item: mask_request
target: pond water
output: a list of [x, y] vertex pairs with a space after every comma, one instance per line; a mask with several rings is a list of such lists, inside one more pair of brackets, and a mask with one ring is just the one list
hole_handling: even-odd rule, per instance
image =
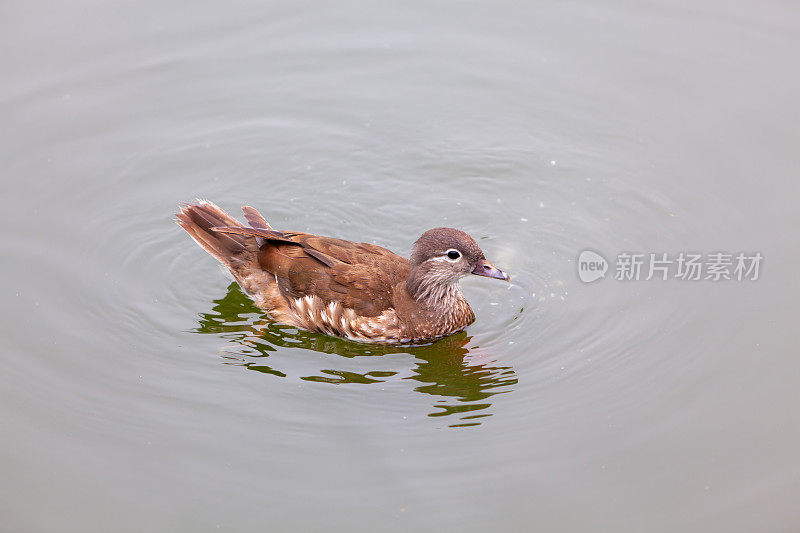
[[[800, 141], [800, 7], [789, 2], [689, 1], [529, 3], [467, 2], [320, 3], [66, 2], [48, 5], [13, 1], [1, 7], [0, 168], [5, 199], [0, 214], [3, 319], [0, 327], [1, 521], [4, 530], [101, 531], [304, 530], [407, 531], [799, 531], [800, 435], [797, 313]], [[373, 347], [272, 324], [172, 221], [177, 204], [206, 197], [236, 215], [241, 204], [254, 205], [276, 227], [380, 244], [404, 255], [424, 230], [447, 224], [473, 234], [493, 264], [511, 273], [511, 284], [476, 277], [461, 283], [478, 319], [467, 331], [426, 346]], [[682, 253], [762, 254], [758, 279], [741, 280], [615, 279], [622, 253], [667, 253], [672, 260]], [[578, 277], [578, 254], [592, 249], [610, 262], [604, 279], [585, 284]]]

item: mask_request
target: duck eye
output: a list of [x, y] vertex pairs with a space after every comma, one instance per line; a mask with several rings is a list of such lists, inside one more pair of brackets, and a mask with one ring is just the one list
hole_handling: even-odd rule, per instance
[[458, 260], [461, 256], [460, 252], [454, 249], [451, 249], [447, 251], [447, 256], [450, 260], [454, 261]]

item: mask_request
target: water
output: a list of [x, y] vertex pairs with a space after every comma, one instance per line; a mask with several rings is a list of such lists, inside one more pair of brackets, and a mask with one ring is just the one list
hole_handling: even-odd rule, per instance
[[[13, 2], [2, 7], [0, 166], [5, 200], [0, 215], [3, 254], [0, 394], [3, 528], [10, 530], [292, 530], [795, 531], [800, 529], [800, 417], [797, 410], [798, 188], [800, 11], [791, 3], [586, 2], [552, 3], [235, 4], [157, 3], [118, 5], [88, 1], [48, 5]], [[259, 208], [275, 227], [378, 243], [404, 255], [422, 231], [440, 225], [458, 226], [475, 236], [491, 261], [513, 275], [511, 284], [476, 278], [462, 284], [479, 320], [465, 332], [428, 346], [394, 348], [361, 345], [271, 324], [171, 220], [178, 202], [208, 197], [233, 213], [244, 203]], [[612, 274], [589, 286], [578, 281], [576, 255], [588, 247], [612, 261], [619, 252], [759, 252], [765, 257], [759, 281], [615, 281]]]

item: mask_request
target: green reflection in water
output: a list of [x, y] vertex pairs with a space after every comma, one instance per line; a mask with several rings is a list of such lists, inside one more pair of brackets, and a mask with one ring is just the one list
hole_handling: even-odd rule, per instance
[[[515, 371], [509, 366], [497, 366], [495, 361], [483, 362], [478, 359], [488, 359], [478, 347], [467, 347], [472, 338], [462, 332], [427, 345], [407, 346], [377, 345], [354, 342], [275, 323], [264, 317], [263, 313], [241, 290], [237, 284], [231, 283], [224, 298], [215, 300], [211, 313], [201, 313], [197, 333], [216, 334], [238, 345], [236, 351], [225, 354], [226, 363], [242, 366], [248, 369], [280, 377], [286, 377], [285, 369], [278, 369], [266, 364], [266, 358], [281, 348], [300, 348], [350, 358], [361, 356], [384, 356], [401, 353], [413, 355], [416, 361], [410, 375], [399, 377], [400, 371], [369, 371], [362, 373], [339, 369], [320, 369], [318, 375], [300, 376], [302, 380], [332, 384], [370, 384], [386, 382], [393, 378], [411, 380], [421, 383], [412, 390], [435, 397], [433, 417], [454, 416], [461, 420], [449, 427], [479, 426], [481, 418], [491, 416], [489, 397], [499, 393], [510, 392], [517, 381]], [[335, 364], [336, 358], [325, 359], [326, 364]]]

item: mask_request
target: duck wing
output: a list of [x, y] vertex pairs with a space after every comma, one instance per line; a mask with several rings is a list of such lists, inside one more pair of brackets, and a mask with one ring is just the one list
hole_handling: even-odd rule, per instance
[[336, 302], [355, 311], [357, 315], [367, 317], [376, 316], [393, 307], [393, 292], [396, 285], [407, 278], [409, 270], [408, 260], [380, 246], [305, 233], [281, 231], [263, 228], [227, 227], [218, 227], [213, 230], [221, 233], [254, 236], [261, 239], [257, 256], [260, 267], [275, 276], [282, 294], [288, 299], [296, 299], [314, 295], [325, 303]]

